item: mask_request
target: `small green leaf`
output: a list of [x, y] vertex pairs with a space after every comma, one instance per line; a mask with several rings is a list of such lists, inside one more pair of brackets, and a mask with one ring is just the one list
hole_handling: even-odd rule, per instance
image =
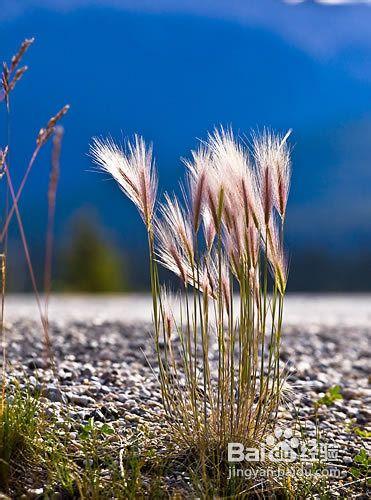
[[351, 474], [356, 478], [358, 479], [360, 476], [361, 472], [358, 468], [354, 467], [353, 466], [350, 470]]
[[328, 391], [331, 397], [335, 399], [339, 399], [342, 400], [343, 398], [342, 394], [340, 392], [341, 389], [339, 385], [336, 385], [329, 389]]
[[369, 458], [365, 449], [361, 449], [359, 453], [355, 456], [354, 461], [355, 462], [360, 464], [366, 467], [369, 465]]
[[87, 424], [85, 424], [82, 428], [81, 435], [82, 439], [87, 439], [94, 430], [95, 426], [94, 417], [93, 417], [89, 419]]
[[324, 396], [318, 400], [315, 404], [317, 407], [321, 405], [331, 406], [336, 400], [341, 400], [344, 398], [343, 397], [340, 391], [341, 391], [341, 387], [339, 385], [335, 385], [327, 390]]
[[113, 427], [106, 423], [100, 428], [101, 433], [106, 435], [110, 435], [114, 434], [114, 430]]

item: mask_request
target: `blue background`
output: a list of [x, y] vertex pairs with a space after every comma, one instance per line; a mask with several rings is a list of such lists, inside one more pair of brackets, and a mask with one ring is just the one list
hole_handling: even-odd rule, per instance
[[[15, 182], [19, 182], [33, 148], [38, 129], [66, 102], [72, 106], [63, 123], [65, 128], [56, 222], [57, 251], [69, 243], [71, 222], [82, 211], [98, 223], [109, 241], [125, 256], [130, 269], [141, 264], [145, 254], [145, 234], [134, 207], [123, 197], [113, 182], [95, 172], [87, 153], [91, 136], [110, 134], [118, 140], [137, 132], [153, 143], [160, 179], [161, 191], [176, 189], [185, 169], [180, 161], [215, 124], [232, 125], [236, 132], [244, 134], [267, 125], [281, 132], [293, 128], [294, 164], [287, 233], [291, 262], [291, 289], [371, 290], [371, 32], [371, 8], [365, 5], [327, 6], [309, 2], [293, 5], [269, 0], [202, 3], [175, 1], [71, 2], [61, 1], [0, 1], [0, 60], [9, 60], [23, 38], [35, 36], [36, 41], [24, 59], [30, 69], [12, 96], [10, 140], [12, 169]], [[44, 242], [50, 149], [46, 148], [33, 170], [20, 205], [35, 263], [41, 262]], [[16, 228], [12, 227], [11, 238], [19, 276], [14, 283], [15, 290], [27, 287]], [[139, 288], [146, 285], [142, 274], [128, 270], [130, 285]], [[3, 105], [1, 111], [0, 145], [7, 143], [6, 113]]]

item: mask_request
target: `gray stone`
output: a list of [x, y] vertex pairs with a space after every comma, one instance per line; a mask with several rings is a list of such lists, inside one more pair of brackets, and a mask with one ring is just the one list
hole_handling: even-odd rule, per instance
[[60, 389], [53, 385], [50, 385], [43, 389], [43, 395], [52, 402], [64, 403], [68, 402], [66, 396]]
[[95, 404], [95, 400], [88, 396], [75, 394], [71, 392], [67, 394], [70, 401], [71, 402], [79, 406], [86, 407], [90, 406]]

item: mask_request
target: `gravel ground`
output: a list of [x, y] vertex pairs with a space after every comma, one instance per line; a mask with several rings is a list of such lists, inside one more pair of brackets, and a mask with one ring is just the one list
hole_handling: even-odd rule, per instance
[[[25, 298], [13, 298], [7, 323], [8, 355], [16, 375], [29, 377], [32, 383], [43, 384], [45, 400], [55, 412], [67, 402], [74, 403], [72, 415], [76, 422], [83, 422], [94, 415], [95, 420], [108, 421], [121, 428], [135, 427], [143, 421], [152, 427], [161, 426], [162, 412], [158, 383], [147, 361], [155, 367], [156, 360], [149, 335], [150, 323], [140, 321], [140, 305], [146, 320], [148, 298], [142, 297], [142, 304], [133, 298], [119, 300], [116, 296], [114, 308], [108, 299], [69, 298], [63, 305], [62, 299], [52, 307], [51, 335], [58, 368], [59, 384], [55, 383], [51, 371], [44, 365], [41, 327], [27, 308], [31, 307]], [[333, 495], [351, 498], [364, 493], [348, 472], [355, 456], [361, 448], [367, 448], [367, 441], [354, 432], [354, 428], [365, 429], [370, 423], [369, 350], [371, 331], [371, 297], [362, 297], [357, 307], [357, 297], [322, 299], [296, 296], [287, 300], [289, 312], [283, 339], [282, 358], [290, 368], [290, 382], [294, 389], [291, 403], [288, 408], [281, 408], [280, 417], [283, 428], [293, 428], [293, 408], [295, 408], [309, 438], [315, 436], [317, 419], [321, 433], [321, 442], [338, 445], [337, 455], [331, 465], [341, 471], [343, 478], [334, 481]], [[320, 405], [316, 415], [315, 404], [329, 388], [339, 384], [343, 398], [330, 406]], [[321, 315], [321, 311], [327, 311], [324, 300], [328, 300], [331, 314]], [[79, 308], [83, 319], [76, 320]], [[105, 314], [104, 299], [108, 306]]]

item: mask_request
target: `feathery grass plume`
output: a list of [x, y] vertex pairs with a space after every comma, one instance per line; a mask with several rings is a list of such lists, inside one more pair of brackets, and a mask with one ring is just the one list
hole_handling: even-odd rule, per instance
[[215, 129], [213, 133], [208, 135], [208, 143], [211, 153], [214, 171], [213, 174], [219, 181], [223, 188], [224, 194], [224, 208], [227, 213], [234, 212], [240, 218], [244, 215], [243, 225], [253, 223], [259, 230], [263, 223], [263, 210], [261, 201], [259, 197], [258, 181], [254, 167], [251, 162], [248, 150], [235, 137], [232, 130], [220, 128], [220, 130]]
[[167, 193], [164, 195], [165, 199], [165, 203], [161, 205], [160, 210], [163, 222], [164, 222], [172, 235], [173, 239], [177, 241], [178, 246], [182, 249], [182, 253], [188, 257], [190, 264], [192, 264], [194, 258], [193, 235], [192, 227], [189, 215], [184, 209], [182, 209], [176, 197], [171, 198]]
[[123, 191], [137, 207], [147, 227], [150, 227], [153, 218], [154, 208], [157, 191], [157, 176], [152, 155], [152, 146], [147, 146], [142, 137], [135, 135], [133, 141], [127, 141], [125, 150], [120, 147], [111, 139], [106, 139], [94, 138], [90, 149], [90, 153], [96, 163], [104, 170], [111, 174]]
[[[216, 228], [221, 221], [222, 216], [221, 211], [228, 215], [231, 212], [233, 204], [239, 200], [231, 200], [231, 193], [236, 191], [236, 187], [240, 178], [242, 177], [245, 165], [243, 152], [238, 144], [235, 143], [232, 130], [225, 131], [222, 127], [220, 130], [214, 129], [213, 133], [208, 135], [208, 140], [207, 144], [211, 153], [212, 165], [208, 172], [209, 202], [210, 209], [213, 215]], [[223, 202], [221, 207], [221, 193]]]
[[[202, 480], [206, 480], [210, 465], [219, 468], [224, 459], [227, 442], [237, 441], [249, 446], [257, 444], [274, 425], [274, 417], [282, 396], [282, 374], [278, 363], [282, 330], [283, 306], [287, 277], [283, 248], [283, 228], [289, 184], [289, 149], [286, 144], [288, 136], [281, 139], [265, 132], [261, 137], [253, 136], [253, 156], [229, 128], [213, 131], [189, 160], [185, 160], [189, 192], [184, 193], [185, 209], [176, 197], [167, 195], [150, 229], [143, 205], [137, 165], [111, 142], [94, 141], [93, 154], [95, 160], [121, 184], [124, 191], [139, 208], [148, 230], [155, 339], [163, 404], [179, 445], [197, 453], [201, 464]], [[168, 298], [159, 282], [158, 263], [180, 277], [181, 285], [178, 302], [179, 313], [176, 318], [168, 304]], [[275, 207], [281, 217], [281, 231], [277, 229]], [[164, 337], [163, 349], [160, 342], [161, 331]], [[267, 278], [270, 270], [273, 277], [273, 283]], [[174, 336], [180, 342], [176, 350]]]
[[274, 185], [274, 148], [272, 142], [274, 139], [272, 135], [268, 130], [264, 129], [262, 135], [253, 134], [253, 151], [256, 167], [257, 167], [258, 183], [263, 209], [265, 227], [269, 224], [272, 213], [275, 198]]
[[[185, 287], [189, 285], [201, 289], [203, 285], [196, 280], [196, 275], [192, 240], [185, 239], [187, 235], [186, 231], [182, 237], [179, 233], [173, 219], [169, 219], [171, 216], [168, 212], [165, 219], [156, 218], [154, 229], [155, 229], [156, 245], [155, 253], [157, 260], [161, 265], [180, 277]], [[178, 200], [176, 205], [180, 206]], [[162, 212], [165, 207], [161, 207]], [[199, 270], [200, 274], [204, 271]]]
[[180, 276], [184, 284], [187, 285], [189, 278], [188, 269], [189, 271], [189, 261], [182, 248], [179, 244], [177, 240], [174, 240], [174, 235], [169, 227], [161, 221], [157, 221], [156, 226], [156, 234], [159, 244], [157, 252], [157, 256], [160, 263], [166, 268], [173, 272], [177, 275]]
[[205, 206], [204, 206], [201, 213], [203, 228], [204, 232], [204, 236], [207, 247], [209, 253], [213, 245], [216, 234], [216, 230], [212, 216], [209, 207]]
[[275, 167], [274, 171], [275, 173], [274, 177], [275, 193], [275, 200], [276, 208], [283, 220], [285, 218], [291, 178], [291, 153], [287, 141], [292, 132], [290, 128], [283, 137], [277, 136], [279, 143], [278, 148], [276, 143]]
[[270, 216], [274, 205], [283, 220], [285, 218], [291, 175], [291, 164], [290, 151], [287, 141], [291, 133], [291, 128], [284, 136], [276, 135], [268, 129], [264, 129], [263, 133], [259, 136], [254, 134], [253, 143], [253, 149], [256, 163], [258, 168], [260, 188], [262, 195], [266, 225], [270, 220]]
[[199, 228], [202, 217], [202, 210], [206, 189], [206, 178], [208, 169], [210, 165], [210, 155], [208, 150], [204, 146], [200, 146], [197, 151], [192, 151], [192, 160], [182, 159], [189, 171], [188, 176], [188, 184], [190, 193], [193, 219], [192, 221], [195, 232], [197, 233]]

